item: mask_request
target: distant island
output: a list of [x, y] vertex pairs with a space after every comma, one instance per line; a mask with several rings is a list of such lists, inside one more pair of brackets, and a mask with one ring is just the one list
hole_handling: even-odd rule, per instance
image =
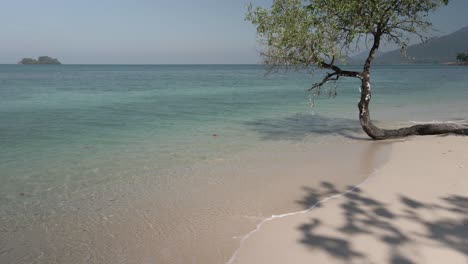
[[18, 64], [53, 64], [57, 65], [58, 64], [62, 64], [57, 60], [59, 59], [48, 57], [50, 56], [39, 56], [37, 60], [32, 58], [23, 58], [20, 62], [19, 60]]
[[460, 66], [460, 65], [464, 66], [468, 66], [468, 52], [463, 52], [465, 53], [458, 53], [456, 57], [456, 61], [448, 62], [442, 64], [449, 65], [453, 65]]
[[457, 59], [457, 63], [456, 64], [460, 65], [464, 65], [468, 66], [468, 52], [463, 52], [465, 53], [458, 53], [456, 59]]

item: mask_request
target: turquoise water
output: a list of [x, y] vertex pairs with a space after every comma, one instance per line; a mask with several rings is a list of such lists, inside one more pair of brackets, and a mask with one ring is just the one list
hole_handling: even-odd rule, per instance
[[[313, 77], [303, 73], [277, 73], [268, 75], [261, 65], [160, 65], [156, 66], [118, 65], [63, 65], [59, 66], [17, 65], [0, 65], [0, 211], [4, 229], [20, 214], [27, 219], [29, 213], [44, 216], [54, 213], [75, 194], [90, 188], [101, 190], [130, 178], [134, 181], [150, 175], [163, 186], [171, 185], [171, 179], [180, 169], [198, 163], [222, 158], [266, 144], [281, 141], [299, 142], [307, 138], [314, 142], [326, 141], [329, 134], [343, 135], [360, 132], [357, 116], [356, 105], [359, 96], [359, 81], [344, 80], [338, 84], [338, 95], [334, 100], [324, 96], [318, 99], [314, 108], [309, 107], [309, 95], [305, 90], [320, 77], [320, 72]], [[383, 125], [404, 125], [409, 121], [458, 120], [468, 117], [468, 67], [428, 65], [424, 66], [378, 66], [373, 69], [373, 85], [372, 115]], [[182, 190], [189, 180], [179, 179], [176, 183]], [[34, 203], [26, 204], [21, 197], [34, 197]]]
[[[25, 67], [15, 66], [1, 66], [0, 117], [0, 135], [2, 183], [2, 195], [18, 192], [36, 193], [55, 184], [61, 185], [65, 179], [70, 185], [82, 181], [96, 181], [96, 177], [114, 177], [103, 173], [94, 173], [97, 168], [101, 170], [115, 166], [122, 161], [135, 160], [139, 165], [123, 169], [138, 170], [144, 162], [154, 170], [163, 169], [185, 162], [207, 159], [227, 150], [246, 147], [254, 142], [245, 139], [244, 134], [250, 132], [246, 122], [283, 112], [285, 107], [294, 112], [307, 110], [305, 96], [302, 90], [307, 80], [288, 82], [291, 78], [265, 78], [261, 67], [253, 66], [63, 66]], [[223, 140], [215, 140], [212, 134], [218, 134]], [[29, 184], [37, 181], [37, 186]]]
[[[338, 97], [334, 100], [318, 99], [318, 106], [311, 110], [308, 105], [308, 94], [304, 92], [313, 81], [305, 73], [275, 74], [266, 77], [262, 66], [66, 66], [0, 65], [0, 154], [2, 179], [23, 180], [54, 177], [53, 168], [73, 171], [84, 160], [117, 154], [118, 158], [126, 159], [128, 155], [149, 156], [164, 160], [164, 164], [155, 164], [166, 168], [182, 161], [208, 158], [234, 148], [252, 147], [262, 137], [282, 136], [282, 128], [275, 125], [289, 120], [286, 118], [298, 114], [305, 118], [314, 111], [321, 116], [355, 119], [359, 83], [353, 80], [345, 80], [338, 85]], [[374, 70], [373, 88], [374, 89], [373, 105], [379, 105], [373, 118], [398, 121], [425, 119], [465, 118], [463, 103], [467, 93], [468, 68], [454, 66], [397, 66], [397, 67], [380, 67]], [[213, 134], [221, 136], [222, 140], [214, 140]], [[9, 185], [9, 180], [2, 184], [5, 187]], [[70, 177], [81, 177], [84, 175], [74, 175]], [[435, 105], [429, 109], [423, 107]]]

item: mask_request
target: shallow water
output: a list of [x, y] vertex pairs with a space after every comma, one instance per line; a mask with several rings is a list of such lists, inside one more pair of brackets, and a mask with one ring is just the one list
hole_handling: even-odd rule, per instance
[[[302, 73], [280, 73], [266, 76], [263, 67], [250, 65], [152, 66], [63, 65], [59, 66], [14, 65], [0, 65], [0, 236], [0, 260], [18, 263], [38, 262], [105, 263], [146, 261], [150, 263], [218, 263], [226, 260], [238, 241], [233, 236], [246, 232], [262, 217], [298, 207], [294, 200], [301, 195], [301, 186], [318, 184], [325, 179], [344, 185], [356, 183], [371, 172], [373, 167], [362, 170], [359, 157], [355, 157], [340, 169], [330, 176], [323, 167], [354, 152], [364, 153], [370, 143], [355, 140], [363, 138], [356, 117], [359, 83], [353, 80], [345, 80], [338, 85], [338, 95], [335, 99], [319, 98], [314, 109], [309, 108], [307, 89], [320, 75], [314, 79]], [[468, 117], [468, 67], [430, 65], [426, 66], [378, 66], [373, 71], [373, 117], [385, 126], [404, 125], [409, 121], [458, 120]]]

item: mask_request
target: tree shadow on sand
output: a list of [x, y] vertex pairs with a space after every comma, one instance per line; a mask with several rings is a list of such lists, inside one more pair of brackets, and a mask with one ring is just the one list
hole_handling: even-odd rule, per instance
[[[304, 187], [306, 194], [303, 199], [297, 202], [305, 208], [318, 207], [320, 200], [333, 195], [346, 192], [341, 198], [340, 215], [343, 219], [341, 226], [331, 228], [334, 235], [324, 235], [319, 229], [331, 227], [317, 219], [312, 219], [308, 222], [299, 226], [298, 230], [303, 234], [299, 242], [312, 250], [320, 250], [339, 261], [346, 263], [366, 263], [370, 261], [364, 252], [358, 251], [351, 238], [360, 235], [370, 236], [378, 240], [388, 251], [388, 264], [412, 264], [421, 262], [415, 262], [413, 256], [405, 255], [404, 250], [413, 243], [423, 240], [434, 246], [455, 251], [465, 256], [468, 263], [468, 197], [456, 196], [442, 197], [437, 204], [424, 203], [405, 196], [399, 198], [403, 210], [396, 212], [390, 210], [388, 205], [371, 197], [358, 188], [350, 187], [346, 190], [337, 190], [333, 184], [324, 181], [319, 189]], [[399, 228], [395, 221], [408, 221], [413, 225], [422, 227], [423, 233], [412, 233], [408, 234]], [[435, 215], [442, 213], [449, 213], [453, 216], [429, 220], [423, 216], [428, 214]]]
[[252, 130], [258, 132], [263, 140], [302, 140], [308, 135], [318, 134], [331, 135], [338, 135], [353, 139], [368, 140], [368, 138], [362, 133], [362, 129], [358, 120], [342, 118], [332, 118], [319, 115], [305, 114], [298, 114], [281, 118], [265, 118], [243, 123]]

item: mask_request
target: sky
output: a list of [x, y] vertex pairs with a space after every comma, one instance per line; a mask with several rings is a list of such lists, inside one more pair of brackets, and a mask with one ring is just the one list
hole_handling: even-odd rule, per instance
[[[255, 27], [245, 20], [246, 6], [250, 1], [255, 5], [268, 5], [271, 0], [80, 0], [0, 0], [0, 63], [15, 63], [24, 57], [36, 57], [44, 55], [58, 58], [62, 63], [71, 64], [244, 64], [257, 63], [261, 60], [258, 55], [260, 48], [256, 42]], [[464, 26], [468, 26], [468, 0], [451, 0], [449, 6], [440, 9], [430, 17], [439, 35], [448, 34]]]

